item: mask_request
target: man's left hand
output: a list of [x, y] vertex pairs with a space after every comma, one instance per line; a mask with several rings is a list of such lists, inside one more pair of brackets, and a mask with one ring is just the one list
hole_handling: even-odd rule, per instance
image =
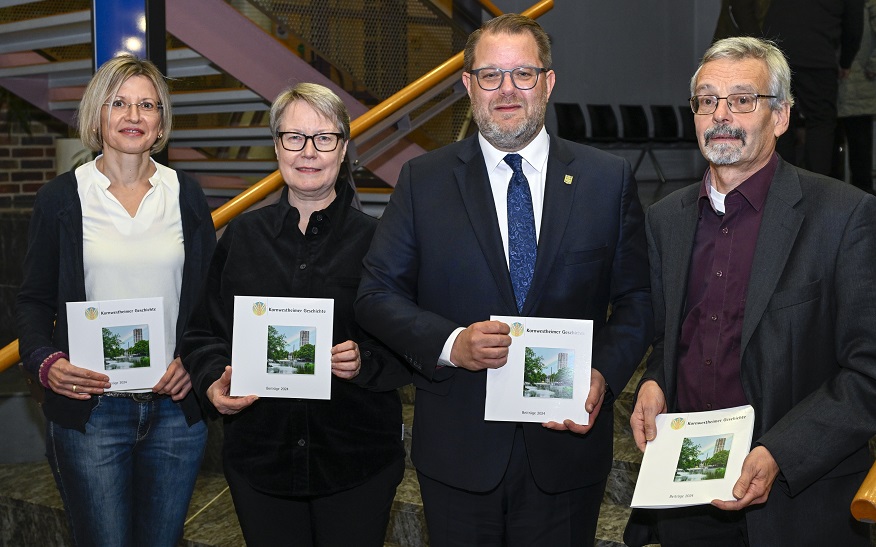
[[723, 510], [739, 510], [754, 504], [761, 504], [766, 502], [772, 486], [779, 472], [779, 467], [769, 451], [763, 446], [756, 446], [744, 460], [741, 475], [733, 489], [733, 494], [736, 500], [732, 501], [713, 500], [712, 505]]
[[580, 425], [569, 419], [565, 420], [561, 423], [553, 422], [548, 422], [541, 425], [546, 428], [561, 431], [567, 430], [579, 434], [585, 434], [592, 428], [600, 411], [605, 396], [606, 384], [604, 377], [598, 370], [592, 368], [589, 394], [585, 402], [585, 408], [590, 415], [587, 425]]

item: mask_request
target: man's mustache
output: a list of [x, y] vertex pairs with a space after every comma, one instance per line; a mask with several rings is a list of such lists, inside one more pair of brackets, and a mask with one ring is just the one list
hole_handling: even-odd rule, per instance
[[722, 125], [713, 126], [707, 129], [704, 133], [705, 144], [708, 145], [712, 139], [717, 137], [722, 138], [735, 138], [741, 140], [743, 145], [746, 143], [747, 138], [747, 134], [745, 130], [741, 128], [731, 126], [727, 124], [720, 124]]

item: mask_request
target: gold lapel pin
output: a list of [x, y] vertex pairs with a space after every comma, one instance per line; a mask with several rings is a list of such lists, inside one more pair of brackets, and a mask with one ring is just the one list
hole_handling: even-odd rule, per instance
[[566, 174], [564, 178], [564, 183], [568, 185], [571, 185], [573, 180], [573, 177], [574, 176]]

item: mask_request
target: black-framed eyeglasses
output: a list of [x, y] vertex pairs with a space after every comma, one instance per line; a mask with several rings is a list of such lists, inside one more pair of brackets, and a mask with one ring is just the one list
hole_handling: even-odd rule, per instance
[[289, 151], [302, 151], [306, 145], [307, 140], [311, 140], [316, 150], [320, 152], [330, 152], [335, 150], [344, 135], [343, 133], [334, 133], [330, 132], [311, 135], [307, 135], [296, 132], [278, 132], [277, 137], [283, 148]]
[[776, 96], [751, 93], [737, 93], [730, 94], [725, 97], [719, 97], [715, 95], [694, 95], [689, 99], [691, 108], [693, 113], [699, 115], [708, 115], [715, 112], [720, 100], [726, 100], [729, 110], [734, 113], [748, 113], [752, 112], [756, 109], [759, 98], [777, 98]]
[[503, 69], [495, 67], [483, 67], [478, 69], [474, 69], [468, 72], [475, 75], [478, 84], [484, 91], [490, 91], [498, 89], [502, 86], [504, 79], [506, 73], [509, 74], [512, 82], [515, 87], [520, 90], [528, 90], [533, 88], [537, 84], [540, 73], [546, 72], [550, 69], [537, 67], [524, 66], [511, 69]]
[[154, 113], [163, 109], [163, 105], [147, 100], [142, 101], [138, 103], [128, 103], [120, 99], [116, 99], [103, 104], [106, 106], [113, 108], [118, 108], [127, 110], [132, 106], [136, 106], [140, 112], [147, 113]]

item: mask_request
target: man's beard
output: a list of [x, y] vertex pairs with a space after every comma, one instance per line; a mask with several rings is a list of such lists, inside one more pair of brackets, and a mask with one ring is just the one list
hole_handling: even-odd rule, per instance
[[517, 151], [528, 145], [540, 130], [544, 122], [546, 109], [546, 102], [543, 94], [533, 98], [529, 103], [533, 108], [533, 112], [517, 125], [509, 129], [503, 129], [491, 115], [492, 104], [480, 105], [473, 104], [473, 116], [480, 132], [486, 140], [499, 150], [508, 151]]
[[[732, 127], [728, 124], [721, 124], [707, 129], [704, 133], [704, 154], [708, 161], [715, 165], [730, 165], [736, 163], [741, 159], [743, 146], [745, 146], [747, 138], [747, 134], [744, 129]], [[710, 144], [711, 139], [717, 136], [736, 138], [740, 140], [741, 144], [722, 143]]]

